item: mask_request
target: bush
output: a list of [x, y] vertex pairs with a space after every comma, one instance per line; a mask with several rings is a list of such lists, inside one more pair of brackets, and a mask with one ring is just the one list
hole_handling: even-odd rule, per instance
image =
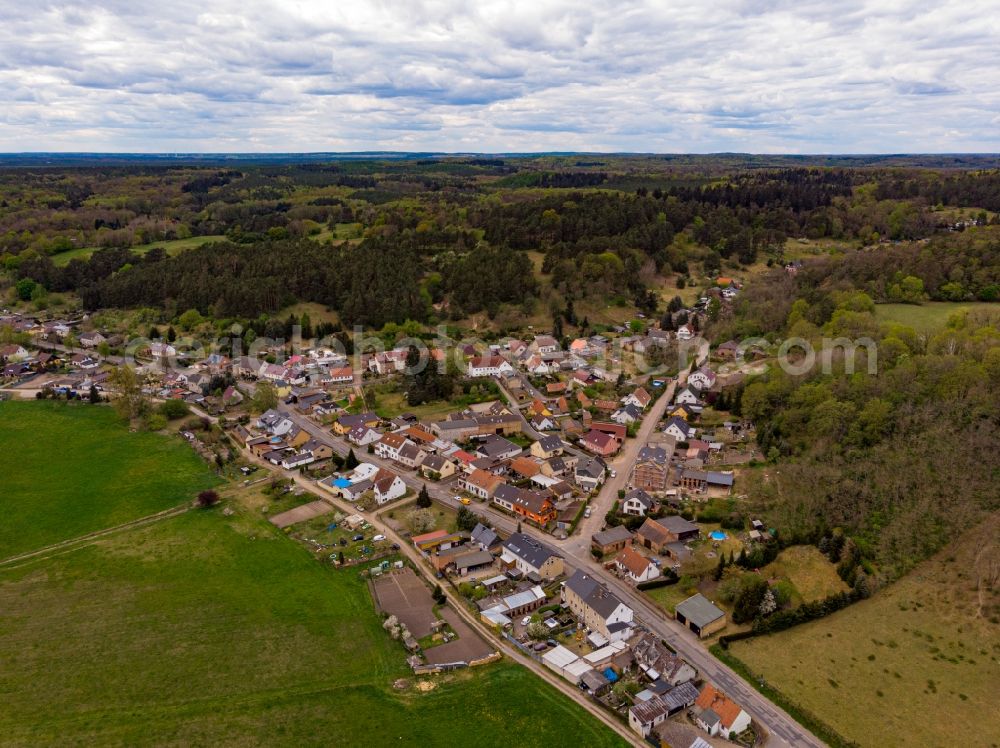
[[204, 490], [198, 494], [197, 498], [199, 506], [206, 508], [213, 506], [219, 501], [219, 495], [213, 490]]
[[168, 420], [175, 420], [189, 414], [189, 407], [183, 400], [177, 399], [171, 399], [162, 403], [157, 411]]

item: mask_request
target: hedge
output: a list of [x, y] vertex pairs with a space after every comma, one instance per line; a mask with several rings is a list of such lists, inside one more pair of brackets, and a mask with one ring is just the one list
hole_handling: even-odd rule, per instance
[[668, 569], [658, 578], [649, 581], [641, 582], [636, 585], [636, 589], [641, 591], [654, 589], [675, 584], [680, 580], [676, 573]]

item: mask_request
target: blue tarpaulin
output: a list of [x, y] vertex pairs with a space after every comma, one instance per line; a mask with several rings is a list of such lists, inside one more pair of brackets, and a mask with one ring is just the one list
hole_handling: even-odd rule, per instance
[[603, 674], [608, 681], [612, 683], [616, 682], [619, 678], [613, 669], [609, 667], [603, 671]]

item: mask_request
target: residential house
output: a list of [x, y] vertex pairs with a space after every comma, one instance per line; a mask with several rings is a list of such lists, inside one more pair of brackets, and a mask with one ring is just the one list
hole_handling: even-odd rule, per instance
[[273, 436], [282, 436], [290, 432], [295, 426], [294, 422], [288, 417], [277, 410], [271, 409], [262, 414], [258, 419], [256, 424], [258, 428], [262, 429]]
[[500, 538], [493, 529], [479, 522], [472, 531], [470, 539], [471, 543], [478, 546], [481, 550], [493, 553], [499, 552], [502, 542]]
[[628, 425], [638, 422], [642, 418], [642, 413], [640, 408], [630, 403], [615, 411], [611, 416], [612, 420], [619, 424]]
[[697, 335], [697, 331], [689, 324], [685, 324], [680, 326], [676, 332], [677, 339], [684, 341], [690, 340]]
[[583, 570], [577, 570], [563, 585], [563, 601], [588, 629], [598, 632], [609, 641], [617, 641], [622, 639], [631, 627], [633, 616], [633, 610], [612, 593], [607, 587]]
[[751, 725], [751, 717], [745, 710], [720, 691], [710, 684], [705, 684], [694, 703], [693, 714], [698, 725], [712, 736], [719, 736], [729, 739], [745, 731]]
[[605, 555], [619, 551], [632, 542], [632, 534], [625, 525], [618, 525], [593, 534], [592, 537], [591, 548]]
[[631, 545], [627, 545], [619, 552], [614, 561], [617, 571], [627, 579], [636, 584], [654, 579], [660, 575], [660, 569], [651, 560], [634, 549]]
[[606, 465], [600, 459], [594, 458], [590, 458], [585, 460], [581, 460], [576, 466], [574, 473], [575, 482], [582, 489], [588, 491], [594, 491], [603, 481], [606, 470]]
[[486, 470], [479, 469], [477, 468], [460, 480], [458, 485], [467, 492], [482, 499], [488, 500], [492, 498], [498, 487], [504, 484], [503, 479]]
[[675, 605], [675, 617], [677, 621], [686, 626], [700, 638], [704, 638], [726, 627], [726, 614], [705, 597], [699, 593]]
[[497, 377], [503, 375], [513, 374], [514, 370], [510, 363], [500, 356], [488, 355], [470, 359], [468, 363], [467, 373], [469, 377]]
[[456, 467], [453, 461], [439, 454], [429, 454], [424, 457], [420, 467], [421, 474], [430, 479], [435, 480], [445, 479], [455, 474]]
[[547, 354], [556, 352], [559, 348], [559, 343], [555, 338], [549, 335], [538, 335], [535, 338], [531, 346], [538, 354]]
[[623, 398], [621, 402], [625, 405], [633, 405], [641, 410], [645, 410], [653, 400], [651, 396], [644, 388], [640, 387], [633, 392]]
[[352, 367], [348, 366], [339, 367], [331, 368], [328, 373], [329, 380], [331, 384], [337, 385], [354, 384], [354, 372]]
[[375, 454], [379, 457], [385, 459], [398, 460], [399, 456], [399, 452], [406, 444], [413, 445], [411, 441], [401, 434], [397, 433], [389, 433], [384, 435], [375, 445]]
[[723, 343], [717, 347], [715, 353], [721, 358], [729, 360], [735, 359], [739, 351], [739, 344], [734, 340], [730, 340]]
[[618, 451], [620, 444], [616, 438], [606, 433], [592, 429], [580, 439], [580, 445], [585, 449], [595, 454], [603, 456], [610, 456]]
[[656, 502], [644, 490], [636, 488], [632, 490], [625, 495], [621, 507], [621, 513], [630, 516], [644, 516], [651, 511]]
[[510, 462], [510, 471], [515, 475], [515, 479], [529, 479], [539, 474], [541, 470], [539, 464], [527, 456], [518, 456]]
[[555, 506], [549, 497], [540, 492], [503, 484], [495, 489], [492, 500], [494, 504], [525, 518], [542, 525], [555, 520], [557, 513]]
[[530, 424], [533, 429], [538, 432], [554, 430], [558, 428], [557, 422], [551, 416], [535, 416], [530, 420]]
[[677, 416], [671, 416], [667, 421], [663, 430], [667, 435], [672, 436], [677, 442], [685, 442], [694, 434], [694, 430], [684, 419]]
[[341, 436], [345, 436], [358, 425], [364, 425], [373, 428], [377, 426], [381, 420], [377, 414], [369, 412], [355, 415], [350, 414], [346, 414], [339, 417], [337, 421], [333, 424], [333, 432]]
[[563, 454], [565, 446], [561, 438], [555, 435], [551, 435], [543, 437], [531, 445], [530, 451], [533, 456], [542, 459], [549, 459]]
[[709, 390], [716, 383], [716, 375], [712, 370], [706, 367], [702, 367], [689, 375], [686, 383], [690, 386], [696, 387], [701, 391]]
[[689, 422], [698, 416], [701, 411], [701, 407], [685, 403], [679, 403], [669, 407], [666, 412], [669, 417], [679, 417]]
[[408, 349], [400, 349], [377, 353], [369, 359], [368, 365], [370, 370], [381, 376], [401, 371], [406, 368], [406, 361], [408, 354]]
[[476, 454], [496, 460], [509, 460], [521, 454], [522, 448], [518, 445], [500, 436], [492, 435], [487, 437], [477, 449]]
[[417, 468], [422, 462], [426, 458], [427, 454], [412, 442], [406, 442], [398, 451], [396, 461], [401, 464], [412, 469]]
[[698, 689], [691, 683], [683, 683], [662, 694], [658, 694], [645, 701], [640, 701], [629, 708], [629, 725], [633, 730], [644, 738], [648, 738], [653, 728], [659, 725], [672, 715], [678, 713], [694, 704], [698, 696]]
[[106, 337], [97, 331], [82, 332], [78, 337], [78, 340], [81, 345], [86, 348], [95, 348], [105, 341], [106, 343]]
[[0, 347], [0, 360], [6, 360], [10, 362], [19, 362], [30, 357], [30, 352], [20, 344], [9, 344]]
[[400, 477], [391, 471], [383, 468], [376, 474], [372, 480], [374, 496], [378, 505], [382, 505], [402, 496], [406, 493], [406, 485]]
[[632, 483], [634, 487], [655, 495], [661, 494], [668, 489], [670, 475], [670, 457], [673, 451], [672, 447], [668, 452], [666, 447], [653, 444], [645, 445], [640, 451], [633, 468]]
[[348, 441], [357, 446], [362, 447], [376, 442], [380, 440], [382, 435], [374, 429], [364, 424], [359, 424], [352, 429], [347, 435]]
[[681, 404], [700, 405], [702, 398], [702, 390], [693, 384], [688, 384], [675, 395], [674, 404]]
[[505, 569], [515, 569], [525, 575], [534, 574], [543, 579], [554, 579], [564, 573], [564, 559], [552, 548], [531, 536], [521, 533], [514, 533], [503, 543], [500, 560]]
[[636, 664], [643, 674], [652, 681], [659, 681], [671, 687], [687, 682], [694, 681], [698, 674], [696, 669], [687, 662], [665, 646], [658, 637], [650, 633], [645, 633], [630, 642], [631, 647]]

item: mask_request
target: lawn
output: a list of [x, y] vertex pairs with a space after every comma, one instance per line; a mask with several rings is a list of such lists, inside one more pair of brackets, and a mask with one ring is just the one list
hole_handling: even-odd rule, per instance
[[834, 594], [848, 591], [848, 587], [836, 573], [836, 567], [814, 546], [792, 546], [782, 551], [775, 560], [761, 570], [761, 575], [768, 579], [787, 579], [794, 587], [800, 599], [792, 601], [796, 604], [822, 599]]
[[873, 597], [826, 618], [773, 635], [732, 643], [729, 651], [772, 686], [834, 728], [846, 738], [866, 747], [890, 744], [904, 747], [954, 744], [959, 725], [962, 745], [990, 746], [1000, 744], [1000, 722], [987, 716], [995, 713], [1000, 670], [1000, 591], [984, 589], [982, 616], [978, 614], [976, 555], [983, 549], [992, 549], [994, 565], [998, 563], [995, 540], [1000, 518], [993, 520]]
[[1000, 319], [1000, 304], [984, 302], [928, 302], [920, 305], [906, 304], [879, 304], [875, 306], [875, 315], [878, 320], [884, 322], [896, 322], [910, 327], [919, 332], [932, 332], [943, 328], [951, 315], [964, 310], [971, 312], [984, 311]]
[[[164, 248], [169, 256], [174, 256], [186, 250], [197, 247], [210, 242], [225, 241], [226, 237], [222, 235], [205, 235], [173, 240], [166, 240], [130, 247], [130, 251], [142, 255], [155, 248]], [[87, 260], [100, 247], [82, 247], [53, 255], [52, 260], [56, 266], [65, 266], [73, 259]]]
[[[197, 510], [64, 554], [0, 571], [0, 696], [0, 733], [7, 744], [248, 745], [406, 745], [549, 746], [563, 744], [571, 733], [575, 743], [591, 746], [623, 745], [613, 733], [527, 670], [508, 662], [426, 679], [432, 690], [422, 691], [405, 664], [405, 651], [383, 631], [365, 584], [355, 569], [340, 571], [322, 565], [252, 511], [236, 506], [235, 514], [226, 518], [220, 509]], [[406, 689], [394, 689], [396, 679], [406, 679]]]
[[178, 438], [143, 432], [130, 433], [110, 407], [48, 402], [9, 402], [0, 403], [0, 473], [3, 477], [4, 520], [0, 525], [0, 558], [5, 558], [145, 516], [192, 500], [198, 491], [217, 484], [217, 478], [188, 445]]

